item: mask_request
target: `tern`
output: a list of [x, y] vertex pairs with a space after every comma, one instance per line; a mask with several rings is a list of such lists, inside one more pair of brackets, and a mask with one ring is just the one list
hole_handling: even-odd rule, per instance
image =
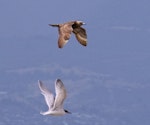
[[41, 93], [44, 97], [47, 105], [49, 109], [47, 110], [49, 111], [44, 112], [40, 112], [40, 114], [45, 115], [59, 116], [64, 115], [68, 113], [71, 114], [70, 112], [64, 109], [63, 108], [63, 103], [67, 95], [67, 93], [63, 83], [60, 79], [57, 79], [55, 83], [55, 87], [56, 95], [55, 99], [54, 96], [43, 84], [42, 81], [38, 80], [38, 84], [41, 91]]
[[80, 27], [85, 24], [83, 21], [69, 21], [71, 22], [67, 22], [62, 24], [49, 24], [49, 26], [58, 27], [59, 36], [58, 41], [58, 46], [59, 48], [63, 48], [63, 46], [67, 43], [70, 38], [72, 32], [75, 34], [76, 38], [79, 42], [81, 45], [86, 46], [87, 46], [87, 37], [86, 30], [84, 28]]

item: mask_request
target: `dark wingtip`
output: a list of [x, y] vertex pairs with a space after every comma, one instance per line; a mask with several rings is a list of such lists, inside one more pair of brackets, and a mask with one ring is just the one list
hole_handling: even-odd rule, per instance
[[83, 44], [83, 46], [87, 46], [87, 44]]
[[81, 43], [85, 48], [87, 46], [87, 42], [83, 43]]
[[38, 84], [41, 84], [41, 80], [38, 80]]
[[67, 110], [63, 110], [67, 113], [69, 114], [73, 114]]
[[58, 78], [57, 81], [58, 82], [60, 82], [62, 80]]
[[58, 44], [58, 48], [62, 49], [64, 47], [59, 45]]

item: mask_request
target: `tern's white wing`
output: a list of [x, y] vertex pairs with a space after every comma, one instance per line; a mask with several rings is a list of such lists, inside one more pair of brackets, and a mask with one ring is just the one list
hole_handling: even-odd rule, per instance
[[55, 110], [63, 108], [63, 103], [67, 95], [66, 90], [64, 86], [64, 85], [60, 79], [57, 79], [55, 83], [56, 99], [55, 97], [54, 108]]
[[41, 90], [41, 94], [43, 94], [47, 105], [48, 105], [48, 106], [50, 110], [53, 106], [54, 102], [54, 96], [43, 84], [40, 80], [38, 82], [40, 90]]

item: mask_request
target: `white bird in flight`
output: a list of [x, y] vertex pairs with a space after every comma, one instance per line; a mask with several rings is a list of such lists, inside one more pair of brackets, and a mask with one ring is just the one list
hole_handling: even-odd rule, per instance
[[63, 108], [63, 103], [67, 95], [66, 89], [65, 89], [64, 85], [60, 79], [57, 79], [55, 83], [55, 87], [56, 95], [55, 99], [54, 96], [43, 84], [39, 79], [38, 81], [39, 87], [41, 91], [41, 95], [42, 93], [44, 97], [47, 105], [48, 105], [48, 109], [49, 107], [48, 111], [44, 112], [40, 112], [40, 114], [45, 115], [47, 115], [60, 116], [68, 113], [71, 114], [70, 112], [64, 109]]

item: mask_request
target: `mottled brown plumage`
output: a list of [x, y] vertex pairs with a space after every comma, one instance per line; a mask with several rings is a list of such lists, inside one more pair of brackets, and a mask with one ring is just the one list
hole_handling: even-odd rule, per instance
[[49, 24], [49, 25], [54, 27], [58, 27], [59, 35], [58, 42], [58, 46], [59, 48], [63, 48], [63, 46], [67, 43], [70, 38], [72, 32], [75, 34], [76, 38], [79, 42], [81, 44], [84, 46], [88, 45], [87, 44], [87, 36], [86, 31], [85, 29], [81, 27], [84, 23], [81, 21], [72, 21], [62, 24]]

